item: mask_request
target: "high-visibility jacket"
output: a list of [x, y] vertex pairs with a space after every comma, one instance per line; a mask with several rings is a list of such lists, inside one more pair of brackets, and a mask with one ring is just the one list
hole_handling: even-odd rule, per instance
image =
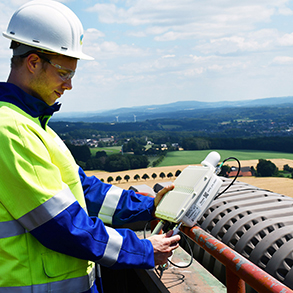
[[0, 142], [1, 146], [0, 157], [0, 292], [63, 292], [97, 292], [94, 273], [94, 262], [113, 268], [152, 268], [154, 264], [153, 248], [150, 241], [138, 239], [135, 233], [127, 229], [113, 229], [103, 224], [120, 224], [133, 221], [151, 219], [154, 206], [153, 199], [103, 183], [95, 177], [88, 177], [76, 164], [67, 147], [47, 123], [53, 112], [59, 109], [60, 105], [49, 106], [42, 101], [27, 94], [15, 85], [7, 83], [0, 83]]

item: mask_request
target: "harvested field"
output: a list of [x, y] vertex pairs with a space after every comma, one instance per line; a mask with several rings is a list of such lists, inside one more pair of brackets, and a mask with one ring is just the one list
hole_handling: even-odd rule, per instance
[[[120, 187], [126, 189], [133, 185], [140, 185], [145, 184], [151, 187], [153, 187], [156, 183], [174, 181], [176, 177], [168, 178], [167, 179], [167, 175], [170, 171], [174, 176], [177, 170], [182, 170], [188, 165], [182, 165], [178, 166], [172, 166], [164, 167], [150, 168], [109, 173], [110, 172], [96, 171], [86, 171], [86, 173], [89, 177], [93, 175], [107, 182], [107, 177], [112, 176], [114, 180], [112, 184]], [[262, 178], [264, 177], [239, 177], [238, 180], [266, 190], [268, 190], [291, 197], [293, 197], [293, 179], [286, 178], [272, 177]], [[281, 171], [286, 163], [290, 166], [293, 166], [293, 160], [283, 159], [270, 159]], [[256, 167], [258, 160], [248, 160], [246, 161], [241, 161], [241, 166], [243, 167], [247, 166], [251, 167], [252, 166]], [[138, 180], [134, 180], [134, 176], [137, 174], [141, 177], [146, 173], [151, 178], [143, 181], [143, 179]], [[115, 180], [118, 175], [122, 178], [126, 175], [126, 174], [130, 176], [130, 180], [127, 182], [123, 179], [121, 181], [120, 183], [116, 182]], [[236, 166], [237, 168], [237, 163], [234, 161], [228, 161], [226, 164], [230, 166]], [[158, 176], [161, 172], [165, 172], [166, 178], [162, 179]], [[152, 173], [156, 173], [157, 177], [156, 179], [152, 179]]]

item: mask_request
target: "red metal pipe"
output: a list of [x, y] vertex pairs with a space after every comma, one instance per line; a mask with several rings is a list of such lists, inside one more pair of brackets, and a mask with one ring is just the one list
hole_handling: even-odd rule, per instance
[[[224, 244], [197, 226], [195, 226], [192, 228], [185, 227], [181, 230], [192, 239], [199, 245], [228, 268], [228, 273], [233, 273], [253, 288], [259, 292], [264, 293], [293, 293], [293, 291], [254, 264], [235, 251]], [[236, 292], [246, 292], [244, 291], [233, 291]]]
[[227, 293], [245, 293], [246, 291], [245, 284], [244, 280], [243, 280], [235, 274], [227, 267], [226, 268], [226, 281]]

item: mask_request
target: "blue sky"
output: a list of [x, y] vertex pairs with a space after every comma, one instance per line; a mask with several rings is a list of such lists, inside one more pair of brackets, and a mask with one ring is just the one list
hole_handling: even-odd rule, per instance
[[[80, 61], [73, 82], [73, 90], [67, 92], [60, 100], [62, 104], [61, 112], [96, 111], [126, 107], [161, 104], [187, 100], [206, 101], [232, 101], [272, 97], [293, 96], [293, 1], [279, 0], [208, 0], [204, 1], [194, 0], [118, 0], [108, 1], [86, 0], [61, 1], [74, 11], [80, 19], [85, 30], [84, 45], [84, 52], [94, 57], [95, 61]], [[0, 0], [0, 29], [4, 31], [11, 16], [18, 7], [28, 1], [20, 0]], [[9, 41], [2, 37], [0, 44], [0, 80], [5, 81], [8, 75], [10, 58]]]

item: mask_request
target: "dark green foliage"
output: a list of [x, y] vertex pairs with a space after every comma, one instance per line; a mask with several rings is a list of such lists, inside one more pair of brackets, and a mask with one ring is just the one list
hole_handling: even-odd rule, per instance
[[188, 150], [201, 150], [210, 149], [210, 141], [207, 139], [195, 137], [190, 137], [192, 138], [187, 138], [183, 139], [182, 144], [183, 149]]
[[172, 172], [169, 172], [167, 175], [168, 178], [172, 178], [173, 176]]
[[105, 166], [106, 158], [104, 157], [100, 157], [102, 158], [92, 158], [88, 160], [87, 160], [85, 168], [85, 170], [104, 170]]
[[274, 163], [269, 160], [260, 159], [259, 162], [256, 167], [257, 173], [256, 175], [261, 177], [265, 177], [276, 176], [278, 175], [278, 169]]
[[136, 155], [140, 155], [144, 154], [145, 150], [144, 144], [145, 146], [145, 141], [140, 141], [140, 143], [137, 139], [131, 138], [129, 141], [124, 143], [123, 146], [123, 152], [132, 152]]
[[226, 165], [223, 165], [221, 168], [221, 170], [219, 174], [219, 176], [221, 176], [228, 177], [229, 171], [230, 173], [230, 168], [231, 170], [230, 166]]
[[147, 180], [145, 179], [149, 179], [149, 175], [145, 173], [144, 175], [143, 173], [142, 179]]
[[292, 168], [287, 164], [283, 166], [283, 169], [284, 171], [292, 173], [293, 172], [293, 168]]
[[107, 153], [104, 151], [97, 151], [95, 156], [96, 158], [107, 157]]
[[109, 172], [113, 172], [120, 171], [129, 170], [130, 168], [130, 163], [127, 157], [120, 154], [116, 154], [114, 155], [108, 156], [105, 163], [105, 170]]
[[130, 169], [136, 169], [147, 168], [147, 167], [149, 163], [147, 156], [137, 155], [129, 155], [127, 156], [126, 156], [129, 161], [130, 165]]
[[87, 145], [77, 146], [73, 145], [68, 142], [66, 142], [66, 144], [68, 148], [71, 152], [76, 161], [80, 161], [85, 162], [91, 158], [91, 153], [89, 148]]

